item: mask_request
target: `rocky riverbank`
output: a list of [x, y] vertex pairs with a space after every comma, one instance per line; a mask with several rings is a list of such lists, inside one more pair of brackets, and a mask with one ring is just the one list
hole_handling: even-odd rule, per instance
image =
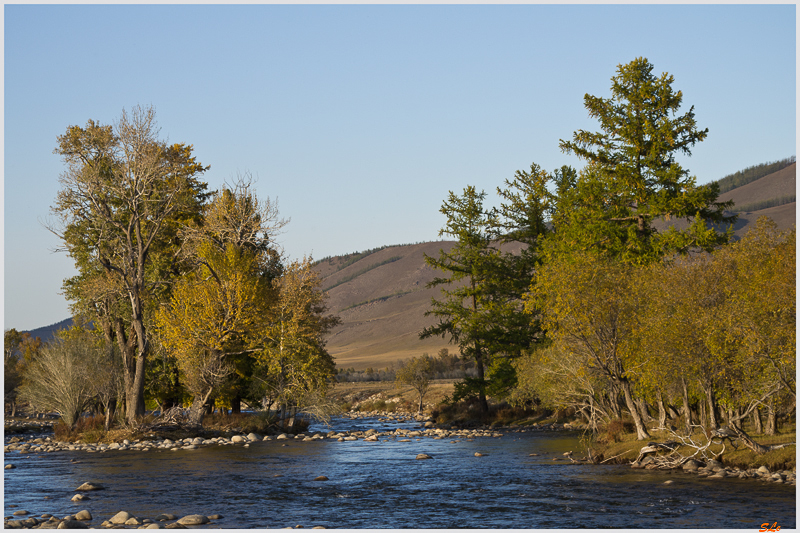
[[[221, 514], [206, 515], [197, 514], [189, 515], [180, 518], [172, 514], [161, 514], [153, 518], [140, 518], [125, 511], [121, 511], [99, 524], [99, 527], [119, 529], [120, 528], [153, 529], [184, 529], [188, 526], [209, 525], [221, 525], [217, 522], [224, 518]], [[15, 517], [5, 517], [4, 528], [9, 529], [78, 529], [97, 528], [98, 524], [93, 523], [94, 518], [88, 510], [83, 510], [77, 513], [61, 518], [45, 513], [37, 517], [22, 518], [30, 514], [24, 510], [18, 510], [13, 513]]]
[[[727, 466], [721, 462], [713, 459], [703, 462], [693, 459], [689, 459], [678, 468], [669, 471], [696, 475], [710, 479], [722, 479], [727, 478], [750, 479], [773, 483], [784, 483], [790, 485], [796, 485], [796, 470], [781, 470], [771, 471], [765, 466], [747, 469], [736, 467]], [[637, 469], [658, 469], [653, 456], [648, 456], [639, 461], [634, 461], [630, 467]]]

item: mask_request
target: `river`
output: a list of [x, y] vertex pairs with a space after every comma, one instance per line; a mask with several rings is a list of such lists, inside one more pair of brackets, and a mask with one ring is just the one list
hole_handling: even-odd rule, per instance
[[[579, 433], [506, 432], [502, 438], [453, 439], [411, 438], [411, 443], [382, 437], [379, 442], [322, 440], [309, 442], [271, 440], [243, 446], [218, 446], [178, 451], [64, 452], [33, 454], [6, 453], [6, 461], [17, 468], [4, 471], [4, 516], [22, 508], [37, 516], [45, 512], [62, 517], [86, 508], [92, 513], [94, 526], [123, 510], [142, 518], [154, 518], [160, 513], [223, 515], [205, 528], [325, 527], [330, 528], [732, 528], [758, 529], [764, 522], [777, 523], [784, 529], [796, 527], [796, 487], [741, 479], [711, 480], [680, 472], [637, 471], [625, 466], [576, 465], [552, 459], [570, 450], [579, 452]], [[412, 428], [416, 424], [362, 420], [336, 419], [333, 430]], [[102, 483], [107, 490], [87, 493], [92, 499], [74, 504], [70, 499], [79, 485], [88, 481]], [[434, 457], [430, 460], [415, 460], [418, 452]], [[328, 431], [328, 427], [318, 426], [310, 430]], [[326, 476], [329, 481], [313, 481], [318, 476]]]

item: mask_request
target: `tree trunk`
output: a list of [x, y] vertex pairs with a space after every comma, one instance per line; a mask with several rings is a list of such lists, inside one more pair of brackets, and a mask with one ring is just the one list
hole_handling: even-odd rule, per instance
[[753, 441], [746, 432], [741, 429], [734, 426], [730, 426], [733, 431], [739, 438], [747, 447], [755, 452], [760, 455], [765, 453], [769, 451], [773, 448], [769, 446], [764, 446]]
[[105, 431], [109, 431], [115, 413], [116, 407], [116, 399], [111, 399], [106, 406], [105, 411], [105, 421], [104, 425]]
[[752, 413], [754, 425], [754, 430], [756, 434], [763, 434], [763, 428], [759, 409], [755, 408]]
[[771, 398], [770, 401], [767, 405], [767, 421], [765, 431], [765, 435], [777, 435], [777, 420], [776, 411], [774, 408], [774, 402]]
[[691, 433], [691, 409], [689, 401], [688, 386], [685, 377], [681, 377], [682, 390], [683, 400], [684, 405], [683, 410], [684, 422], [687, 435]]
[[241, 412], [241, 397], [237, 396], [231, 400], [231, 413], [234, 414], [240, 414]]
[[624, 393], [626, 404], [635, 424], [637, 435], [637, 440], [645, 440], [651, 438], [646, 428], [636, 407], [636, 404], [632, 395], [630, 383], [627, 379], [623, 378], [621, 381], [622, 388]]
[[712, 386], [708, 386], [705, 390], [707, 402], [708, 427], [714, 430], [719, 429], [719, 424], [717, 419], [715, 397], [714, 392]]
[[658, 424], [660, 428], [666, 427], [667, 412], [663, 401], [663, 397], [661, 392], [659, 390], [657, 397], [657, 404], [659, 413], [658, 420]]
[[189, 424], [195, 427], [201, 427], [206, 410], [206, 404], [213, 391], [212, 387], [203, 395], [199, 394], [195, 394], [192, 404], [189, 411]]
[[637, 408], [644, 423], [648, 423], [652, 421], [652, 417], [649, 415], [647, 403], [644, 399], [640, 399], [635, 402], [637, 406]]

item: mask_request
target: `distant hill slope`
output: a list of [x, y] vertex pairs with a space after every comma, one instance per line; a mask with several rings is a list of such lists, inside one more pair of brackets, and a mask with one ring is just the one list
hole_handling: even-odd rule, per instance
[[73, 318], [68, 318], [57, 323], [45, 326], [28, 331], [33, 338], [39, 337], [43, 343], [47, 343], [54, 337], [55, 333], [61, 330], [71, 328], [73, 324]]
[[326, 259], [318, 263], [314, 268], [322, 278], [322, 287], [327, 289], [330, 312], [339, 316], [343, 322], [328, 335], [327, 346], [339, 367], [362, 369], [369, 367], [381, 369], [398, 360], [420, 355], [424, 352], [434, 355], [442, 348], [456, 349], [446, 339], [436, 338], [420, 340], [418, 334], [424, 328], [435, 323], [436, 318], [423, 316], [430, 307], [431, 298], [441, 296], [441, 288], [425, 288], [437, 273], [424, 262], [424, 255], [437, 256], [440, 249], [449, 250], [455, 243], [446, 241], [388, 247], [352, 262], [352, 255]]
[[[733, 200], [735, 204], [733, 211], [727, 214], [738, 214], [738, 219], [734, 224], [734, 239], [739, 239], [752, 227], [760, 216], [767, 216], [773, 219], [780, 229], [789, 229], [796, 221], [796, 162], [778, 171], [721, 194], [718, 200], [723, 201]], [[683, 229], [689, 225], [684, 219], [668, 224], [662, 221], [657, 221], [654, 225], [660, 232], [672, 225], [679, 229]], [[725, 231], [727, 227], [719, 226], [719, 231]]]
[[[796, 221], [796, 162], [787, 167], [747, 184], [724, 193], [718, 198], [722, 201], [733, 200], [735, 204], [735, 209], [738, 219], [734, 226], [734, 238], [740, 238], [753, 226], [759, 217], [764, 216], [771, 217], [780, 229], [789, 229]], [[779, 203], [782, 198], [786, 203], [772, 207], [751, 209], [759, 204]], [[743, 212], [739, 209], [748, 209]], [[785, 201], [791, 198], [793, 201]]]

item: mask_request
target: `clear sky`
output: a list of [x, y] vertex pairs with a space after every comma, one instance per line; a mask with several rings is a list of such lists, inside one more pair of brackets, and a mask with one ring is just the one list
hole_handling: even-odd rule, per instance
[[584, 93], [607, 97], [616, 66], [642, 56], [675, 77], [674, 88], [684, 91], [684, 112], [694, 105], [698, 125], [710, 134], [683, 163], [702, 184], [752, 165], [796, 155], [796, 6], [788, 5], [385, 5], [368, 6], [284, 5], [4, 5], [4, 328], [32, 329], [68, 318], [68, 304], [60, 294], [62, 280], [76, 273], [67, 254], [53, 252], [60, 242], [43, 227], [59, 187], [62, 160], [53, 153], [57, 136], [91, 118], [109, 125], [134, 105], [155, 106], [162, 139], [193, 144], [198, 160], [212, 168], [203, 176], [213, 190], [243, 171], [258, 177], [258, 196], [277, 199], [282, 216], [292, 219], [279, 240], [289, 258], [320, 258], [387, 245], [435, 240], [445, 220], [438, 210], [447, 193], [472, 185], [490, 192], [534, 161], [550, 171], [566, 163], [580, 168], [580, 160], [561, 153], [557, 144], [578, 129], [598, 130], [583, 106]]

